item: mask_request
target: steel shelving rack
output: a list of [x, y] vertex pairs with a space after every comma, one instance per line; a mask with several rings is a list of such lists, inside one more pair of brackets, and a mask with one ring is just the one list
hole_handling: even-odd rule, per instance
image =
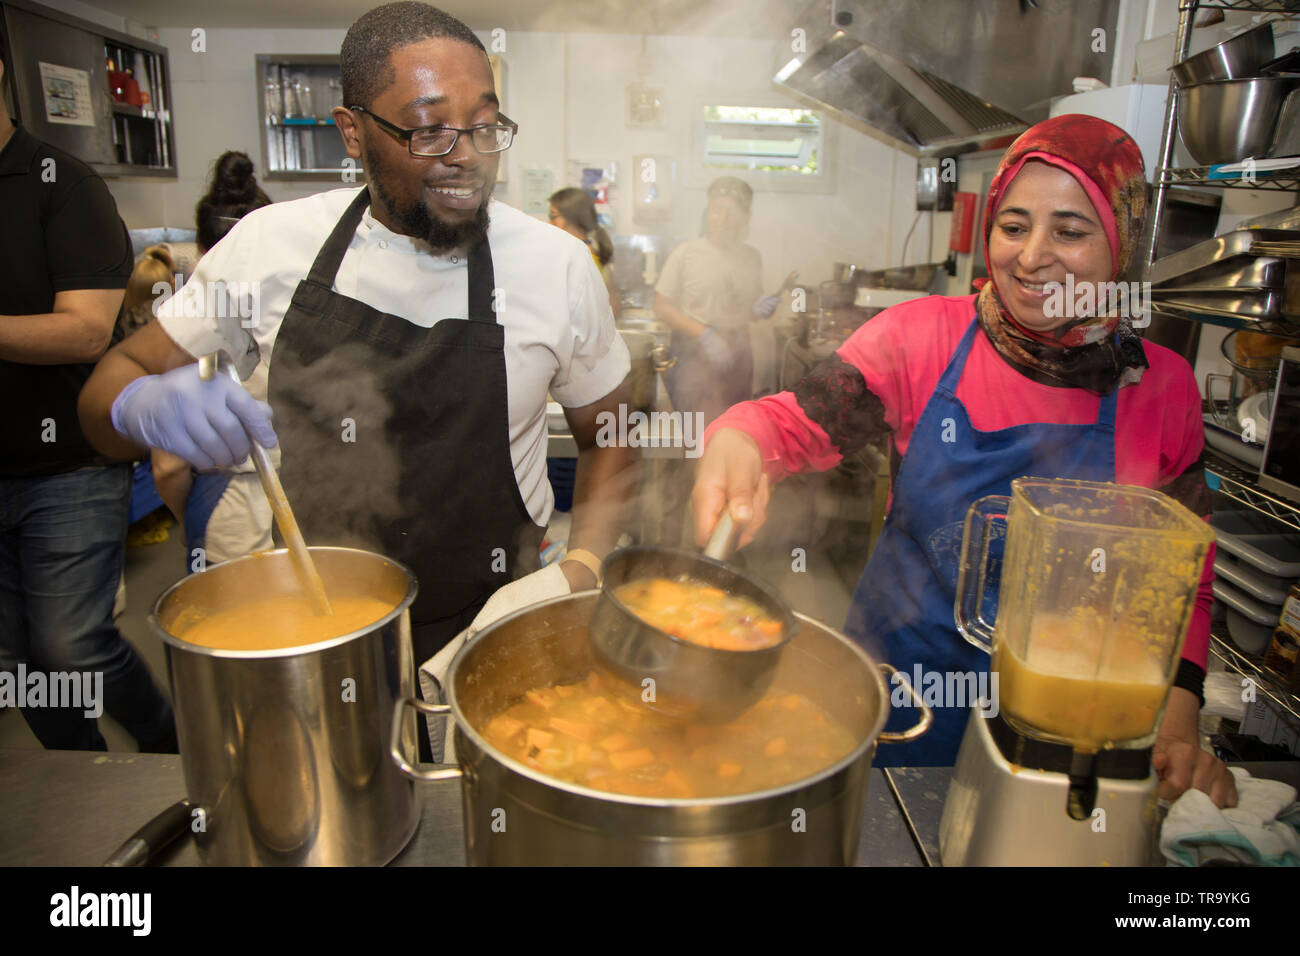
[[[1213, 174], [1212, 167], [1173, 167], [1174, 146], [1177, 141], [1177, 83], [1171, 75], [1160, 148], [1155, 162], [1152, 205], [1143, 245], [1145, 266], [1151, 266], [1170, 188], [1181, 187], [1294, 191], [1300, 188], [1300, 167], [1268, 173], [1259, 171], [1250, 180]], [[1254, 476], [1229, 460], [1207, 450], [1205, 467], [1212, 483], [1221, 494], [1278, 522], [1285, 530], [1300, 532], [1300, 506], [1260, 488]], [[1228, 638], [1215, 634], [1211, 640], [1211, 651], [1229, 668], [1254, 681], [1261, 695], [1275, 703], [1294, 720], [1300, 721], [1300, 698], [1286, 690], [1278, 675], [1263, 666], [1260, 658], [1242, 653]], [[1196, 15], [1201, 9], [1218, 9], [1229, 12], [1300, 14], [1300, 0], [1181, 0], [1174, 63], [1184, 60], [1189, 54]], [[1300, 340], [1300, 326], [1270, 325], [1165, 306], [1152, 308], [1154, 312], [1208, 324], [1247, 329]]]

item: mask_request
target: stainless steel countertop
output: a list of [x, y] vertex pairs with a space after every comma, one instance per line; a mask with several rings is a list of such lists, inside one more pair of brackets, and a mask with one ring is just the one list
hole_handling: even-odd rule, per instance
[[[0, 752], [0, 865], [97, 866], [152, 817], [185, 795], [181, 758], [171, 755], [24, 750]], [[414, 839], [392, 863], [396, 866], [462, 866], [465, 862], [459, 781], [415, 784], [423, 815]], [[919, 866], [923, 864], [882, 770], [871, 770], [856, 864], [866, 866]], [[192, 840], [179, 840], [157, 862], [172, 866], [199, 866], [196, 848]]]
[[943, 808], [953, 771], [952, 767], [928, 767], [924, 768], [888, 768], [883, 771], [895, 800], [904, 810], [904, 823], [910, 830], [916, 843], [920, 843], [923, 866], [940, 866], [939, 845], [939, 831]]

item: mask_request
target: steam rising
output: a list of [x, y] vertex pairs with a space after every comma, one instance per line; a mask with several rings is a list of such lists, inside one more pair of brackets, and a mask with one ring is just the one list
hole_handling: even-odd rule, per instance
[[[295, 396], [307, 396], [306, 416], [312, 427], [296, 429], [292, 434], [279, 433], [285, 448], [281, 456], [299, 478], [292, 490], [291, 504], [302, 519], [309, 545], [343, 545], [373, 548], [380, 539], [380, 529], [421, 506], [421, 502], [402, 503], [399, 492], [401, 465], [397, 445], [390, 440], [388, 424], [394, 412], [380, 387], [379, 374], [373, 367], [374, 353], [364, 344], [346, 344], [335, 348], [306, 366], [287, 355], [276, 357], [276, 367], [271, 370], [272, 380], [282, 369], [292, 373], [299, 384]], [[398, 363], [398, 367], [416, 361], [414, 356]], [[384, 377], [401, 373], [388, 367]], [[350, 434], [344, 420], [355, 423]]]

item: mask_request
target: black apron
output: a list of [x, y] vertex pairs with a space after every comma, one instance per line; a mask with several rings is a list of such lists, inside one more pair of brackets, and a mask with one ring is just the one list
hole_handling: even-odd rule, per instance
[[428, 659], [469, 623], [493, 591], [507, 582], [538, 567], [543, 530], [534, 523], [520, 495], [510, 451], [504, 332], [493, 310], [494, 272], [487, 239], [468, 255], [468, 320], [448, 317], [427, 328], [332, 291], [336, 274], [369, 202], [368, 189], [361, 190], [318, 253], [307, 278], [299, 283], [275, 340], [269, 371], [268, 395], [282, 449], [281, 480], [308, 543], [356, 546], [391, 556], [413, 569], [420, 587], [410, 615], [416, 664]]

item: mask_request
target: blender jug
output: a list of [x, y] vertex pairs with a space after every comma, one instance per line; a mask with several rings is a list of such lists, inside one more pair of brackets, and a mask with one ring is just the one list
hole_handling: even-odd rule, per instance
[[[1114, 747], [1141, 748], [1151, 745], [1175, 674], [1213, 533], [1208, 524], [1167, 496], [1145, 488], [1095, 482], [1022, 478], [1012, 481], [1011, 496], [989, 496], [976, 501], [967, 513], [955, 608], [958, 629], [969, 642], [991, 652], [1000, 709], [1008, 723], [1021, 734], [1091, 752]], [[1005, 544], [1000, 562], [989, 562], [990, 542], [1005, 521]], [[990, 626], [988, 610], [992, 590], [997, 593], [995, 622]]]

